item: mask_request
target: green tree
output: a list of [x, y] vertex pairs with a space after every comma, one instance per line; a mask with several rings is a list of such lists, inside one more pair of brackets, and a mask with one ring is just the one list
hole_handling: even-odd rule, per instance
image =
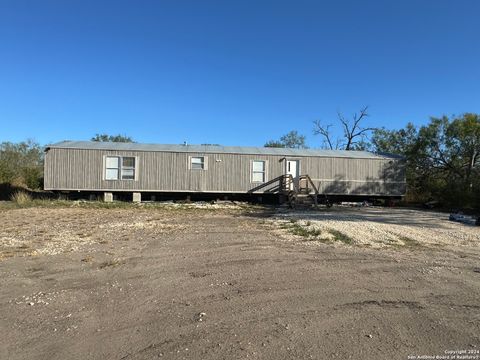
[[425, 191], [426, 187], [424, 183], [426, 179], [421, 173], [419, 165], [419, 159], [417, 155], [418, 147], [418, 129], [412, 123], [408, 123], [405, 128], [397, 130], [388, 130], [384, 128], [378, 128], [373, 131], [371, 139], [372, 150], [378, 153], [386, 153], [399, 155], [404, 157], [406, 162], [406, 176], [408, 187], [407, 196], [407, 200], [424, 202], [430, 198], [431, 194]]
[[396, 130], [388, 130], [384, 128], [378, 128], [374, 130], [371, 138], [371, 142], [375, 151], [401, 155], [405, 156], [412, 152], [413, 147], [416, 143], [418, 136], [418, 130], [412, 123], [408, 123], [404, 129]]
[[271, 140], [266, 143], [265, 143], [264, 147], [279, 148], [285, 148], [286, 146], [281, 142], [277, 140]]
[[124, 135], [120, 135], [120, 134], [116, 135], [100, 134], [96, 134], [95, 136], [91, 138], [91, 141], [100, 142], [115, 142], [132, 143], [134, 142], [132, 138], [128, 136]]
[[407, 162], [407, 179], [410, 194], [415, 194], [415, 199], [435, 199], [454, 207], [466, 207], [470, 206], [480, 208], [480, 118], [478, 114], [467, 113], [460, 116], [451, 118], [445, 116], [438, 118], [432, 117], [427, 125], [421, 127], [417, 130], [412, 124], [408, 124], [405, 129], [397, 130], [378, 129], [373, 133], [372, 142], [376, 150], [380, 152], [388, 152], [403, 155]]
[[292, 130], [286, 134], [281, 137], [280, 140], [270, 140], [263, 146], [267, 147], [284, 148], [288, 148], [307, 149], [308, 147], [306, 144], [306, 137], [303, 135], [299, 135], [298, 131]]
[[473, 188], [473, 179], [475, 175], [478, 179], [480, 162], [480, 115], [471, 113], [466, 113], [460, 118], [454, 119], [449, 126], [447, 130], [448, 146], [454, 158], [453, 160], [456, 166], [462, 171], [465, 184], [469, 189]]
[[43, 172], [43, 149], [39, 144], [32, 140], [28, 140], [20, 143], [4, 142], [0, 144], [0, 183], [5, 183], [13, 185], [25, 186], [31, 189], [36, 189], [41, 188]]

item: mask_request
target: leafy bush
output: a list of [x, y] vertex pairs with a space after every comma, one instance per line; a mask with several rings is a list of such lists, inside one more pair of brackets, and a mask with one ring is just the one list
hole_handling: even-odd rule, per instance
[[466, 208], [473, 208], [480, 209], [480, 114], [466, 113], [460, 116], [452, 117], [431, 118], [429, 123], [418, 128], [412, 124], [408, 124], [405, 129], [395, 130], [377, 129], [373, 135], [372, 142], [377, 152], [388, 152], [404, 156], [407, 162], [406, 176], [408, 185], [407, 200], [418, 202], [437, 201], [445, 207]]
[[43, 167], [43, 150], [39, 144], [31, 140], [18, 143], [4, 142], [0, 144], [0, 184], [9, 184], [15, 186], [26, 187], [30, 189], [39, 189], [42, 187]]

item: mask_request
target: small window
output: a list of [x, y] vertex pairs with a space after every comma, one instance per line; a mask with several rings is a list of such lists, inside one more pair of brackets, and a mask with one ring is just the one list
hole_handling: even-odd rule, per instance
[[203, 157], [191, 157], [191, 169], [196, 170], [201, 170], [205, 169], [205, 158]]
[[266, 178], [265, 173], [265, 161], [253, 161], [252, 164], [252, 182], [265, 182]]
[[135, 180], [135, 157], [119, 157], [107, 156], [105, 160], [105, 180], [118, 180], [120, 179], [125, 180]]

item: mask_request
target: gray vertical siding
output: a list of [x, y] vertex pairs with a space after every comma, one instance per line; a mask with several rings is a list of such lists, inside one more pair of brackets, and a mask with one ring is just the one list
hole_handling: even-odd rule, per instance
[[[245, 193], [251, 191], [260, 184], [251, 182], [251, 160], [266, 160], [267, 182], [284, 174], [285, 165], [282, 160], [285, 156], [271, 155], [254, 155], [221, 153], [217, 154], [166, 152], [98, 150], [50, 148], [45, 157], [45, 190], [136, 191], [228, 192], [240, 192]], [[385, 195], [397, 196], [405, 194], [405, 174], [403, 161], [394, 159], [371, 158], [297, 157], [286, 158], [300, 160], [300, 174], [309, 174], [322, 193], [332, 194]], [[137, 158], [137, 177], [136, 181], [126, 180], [104, 180], [104, 155], [133, 156]], [[207, 163], [207, 170], [189, 170], [189, 156], [205, 156]], [[254, 192], [274, 191], [275, 183]]]

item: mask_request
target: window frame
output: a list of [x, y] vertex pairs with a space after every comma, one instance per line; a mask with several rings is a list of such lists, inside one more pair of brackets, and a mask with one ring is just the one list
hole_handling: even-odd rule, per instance
[[[251, 173], [250, 177], [251, 183], [257, 183], [259, 184], [268, 182], [267, 177], [267, 160], [264, 160], [256, 159], [251, 161]], [[254, 164], [256, 163], [263, 163], [263, 169], [262, 171], [254, 170]], [[260, 174], [264, 175], [262, 176], [263, 180], [259, 181], [254, 179], [255, 174]]]
[[[208, 169], [208, 157], [203, 155], [197, 155], [193, 156], [193, 155], [188, 157], [188, 168], [189, 170], [200, 171], [204, 171]], [[200, 168], [194, 168], [193, 165], [193, 159], [202, 159], [202, 161], [200, 164], [203, 166]]]
[[[113, 155], [115, 156], [105, 156], [104, 165], [104, 179], [108, 181], [114, 181], [119, 179], [120, 173], [120, 158], [121, 157]], [[115, 158], [117, 162], [117, 166], [115, 167], [108, 167], [109, 159], [112, 159]], [[116, 178], [109, 178], [108, 175], [108, 170], [116, 170], [116, 174], [117, 174]]]
[[[137, 181], [138, 175], [138, 168], [137, 170], [138, 158], [134, 156], [108, 155], [104, 155], [104, 159], [103, 164], [104, 162], [103, 180], [108, 181]], [[107, 178], [107, 171], [113, 169], [117, 170], [117, 178]], [[117, 158], [117, 167], [108, 167], [108, 158]], [[128, 158], [133, 159], [133, 166], [124, 166], [124, 159]], [[133, 178], [124, 178], [124, 171], [126, 172], [128, 170], [133, 170]]]
[[[136, 166], [137, 160], [136, 162], [136, 157], [132, 156], [122, 156], [121, 158], [121, 162], [120, 166], [121, 170], [120, 175], [120, 180], [131, 180], [135, 181], [136, 177]], [[131, 178], [124, 178], [124, 170], [129, 170], [133, 172], [133, 177]], [[124, 164], [124, 160], [126, 159], [133, 159], [133, 166], [125, 166]]]

